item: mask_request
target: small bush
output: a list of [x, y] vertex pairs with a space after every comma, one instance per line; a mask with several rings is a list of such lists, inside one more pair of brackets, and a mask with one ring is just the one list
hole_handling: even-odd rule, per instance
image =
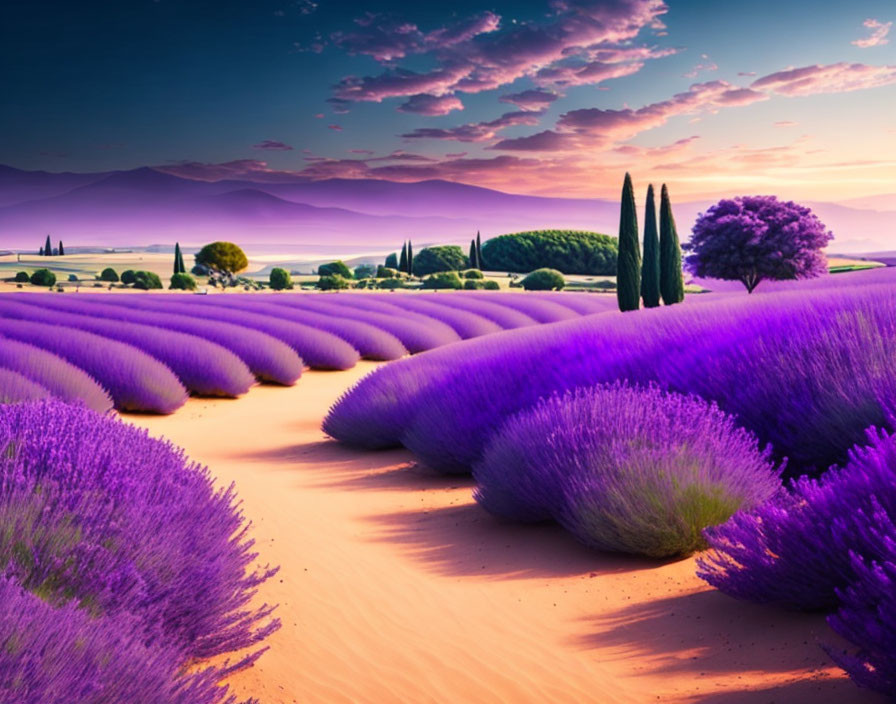
[[169, 289], [178, 290], [189, 290], [191, 291], [196, 289], [196, 281], [190, 274], [184, 273], [176, 273], [171, 276]]
[[276, 267], [271, 270], [269, 281], [270, 288], [275, 290], [293, 289], [293, 284], [290, 273], [282, 268]]
[[349, 281], [344, 277], [336, 275], [324, 275], [326, 276], [321, 276], [317, 283], [317, 288], [321, 290], [341, 290], [349, 288]]
[[465, 271], [463, 275], [465, 279], [483, 279], [484, 277], [483, 273], [477, 269], [472, 269]]
[[480, 280], [472, 279], [466, 279], [463, 283], [463, 288], [466, 290], [478, 290], [484, 288], [484, 282]]
[[399, 275], [397, 268], [393, 268], [381, 265], [377, 267], [376, 278], [397, 278]]
[[119, 282], [119, 276], [115, 269], [107, 267], [99, 274], [98, 279], [105, 282]]
[[554, 269], [542, 268], [534, 271], [527, 275], [521, 282], [521, 286], [526, 290], [546, 291], [547, 290], [561, 290], [565, 285], [565, 280], [562, 273]]
[[500, 287], [497, 281], [491, 280], [485, 280], [482, 287], [485, 290], [500, 290]]
[[54, 286], [56, 283], [56, 276], [51, 270], [44, 268], [34, 270], [30, 277], [30, 283], [37, 286], [50, 287]]
[[121, 275], [120, 279], [123, 284], [128, 285], [133, 285], [136, 280], [136, 272], [133, 270], [125, 270]]
[[134, 274], [134, 288], [145, 290], [162, 289], [163, 287], [160, 277], [153, 272], [145, 271], [136, 271]]
[[17, 283], [28, 283], [30, 280], [29, 274], [24, 271], [20, 271], [15, 275], [14, 280]]
[[362, 264], [354, 269], [353, 275], [356, 280], [361, 280], [375, 277], [378, 267], [370, 264]]
[[393, 290], [407, 287], [405, 283], [402, 279], [396, 278], [386, 278], [378, 281], [377, 284], [377, 288], [382, 289]]
[[427, 289], [453, 289], [458, 290], [463, 288], [463, 283], [456, 272], [451, 271], [449, 272], [441, 272], [429, 275], [423, 282], [422, 288]]
[[204, 246], [195, 256], [196, 264], [204, 267], [208, 270], [234, 274], [244, 270], [248, 267], [248, 260], [242, 249], [234, 243], [218, 241]]
[[768, 451], [761, 451], [753, 434], [736, 426], [732, 418], [698, 397], [667, 393], [656, 387], [639, 388], [617, 383], [582, 389], [552, 397], [510, 419], [494, 436], [473, 471], [478, 484], [474, 498], [491, 513], [505, 518], [528, 521], [554, 518], [584, 543], [597, 549], [661, 557], [686, 555], [705, 546], [702, 529], [725, 521], [738, 510], [751, 508], [772, 496], [781, 486]]
[[345, 279], [352, 279], [352, 272], [344, 262], [338, 260], [333, 262], [319, 266], [318, 270], [318, 274], [320, 277], [333, 276], [339, 276]]
[[79, 279], [77, 275], [75, 274], [69, 274], [67, 278], [68, 282], [74, 283], [78, 283]]
[[711, 551], [698, 560], [698, 575], [721, 591], [739, 599], [809, 610], [834, 608], [839, 604], [838, 590], [844, 589], [856, 579], [854, 555], [869, 562], [887, 559], [887, 548], [896, 538], [896, 436], [872, 430], [868, 432], [868, 446], [851, 450], [849, 460], [843, 469], [829, 471], [819, 479], [801, 478], [793, 483], [790, 491], [751, 512], [736, 515], [726, 523], [706, 532]]

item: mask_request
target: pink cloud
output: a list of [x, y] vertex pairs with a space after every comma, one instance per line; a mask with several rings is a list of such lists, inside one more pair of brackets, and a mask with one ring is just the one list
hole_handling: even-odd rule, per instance
[[773, 123], [773, 126], [779, 128], [784, 128], [796, 126], [800, 123], [793, 121], [788, 121], [777, 121]]
[[460, 152], [456, 153], [451, 153], [445, 154], [446, 158], [453, 159], [461, 158], [467, 156], [468, 152]]
[[289, 151], [294, 150], [292, 146], [280, 141], [268, 140], [263, 140], [263, 141], [252, 146], [253, 149], [277, 151]]
[[542, 112], [526, 111], [509, 112], [492, 121], [466, 124], [449, 128], [418, 128], [412, 132], [401, 135], [404, 139], [430, 139], [453, 140], [463, 142], [484, 142], [493, 139], [498, 132], [511, 126], [524, 125], [537, 125]]
[[835, 93], [848, 92], [888, 85], [896, 83], [896, 66], [874, 66], [858, 63], [849, 64], [843, 62], [829, 65], [815, 65], [796, 68], [791, 68], [761, 77], [751, 84], [751, 88], [791, 96], [803, 96], [824, 93]]
[[875, 19], [866, 19], [862, 25], [871, 31], [869, 36], [855, 40], [852, 44], [861, 48], [868, 48], [889, 43], [887, 36], [892, 26], [892, 22], [882, 23]]
[[455, 95], [446, 95], [438, 96], [427, 94], [418, 94], [410, 97], [405, 103], [398, 107], [398, 111], [419, 114], [429, 116], [438, 116], [448, 114], [453, 111], [464, 109], [463, 103]]
[[386, 98], [413, 96], [419, 94], [426, 94], [439, 96], [451, 93], [462, 78], [468, 74], [467, 69], [462, 67], [436, 69], [427, 73], [418, 73], [403, 69], [394, 69], [373, 77], [358, 77], [350, 76], [342, 79], [335, 87], [336, 100], [346, 103], [353, 101], [380, 102]]
[[641, 62], [616, 64], [593, 61], [588, 63], [564, 64], [559, 64], [540, 70], [532, 79], [539, 85], [564, 87], [584, 85], [596, 85], [608, 80], [631, 75], [638, 72], [645, 65]]
[[710, 72], [718, 70], [718, 66], [715, 62], [709, 61], [704, 62], [696, 65], [688, 72], [682, 75], [686, 78], [696, 78], [699, 73], [704, 72]]
[[545, 109], [560, 97], [557, 93], [541, 89], [531, 89], [516, 93], [504, 95], [499, 98], [500, 102], [513, 104], [523, 110], [527, 110], [540, 111]]
[[376, 152], [366, 149], [351, 149], [347, 151], [352, 154], [365, 155], [372, 155]]
[[336, 131], [343, 131], [343, 127], [337, 124], [330, 124], [329, 126], [328, 124], [328, 129]]

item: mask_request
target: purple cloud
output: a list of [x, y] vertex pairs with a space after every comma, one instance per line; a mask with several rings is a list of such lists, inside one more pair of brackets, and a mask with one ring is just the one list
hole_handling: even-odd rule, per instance
[[431, 139], [452, 140], [462, 142], [484, 142], [493, 139], [499, 131], [512, 126], [523, 125], [537, 125], [543, 112], [525, 111], [508, 112], [496, 119], [488, 122], [471, 123], [449, 128], [418, 128], [412, 132], [401, 135], [404, 139]]
[[543, 111], [561, 96], [551, 91], [540, 89], [530, 89], [517, 93], [503, 95], [499, 98], [499, 102], [514, 104], [522, 110], [537, 111]]
[[292, 146], [280, 141], [269, 140], [265, 140], [257, 144], [252, 145], [253, 149], [277, 151], [289, 151], [294, 150]]
[[874, 66], [858, 63], [849, 64], [843, 62], [829, 65], [815, 65], [788, 69], [770, 74], [758, 79], [751, 84], [751, 88], [791, 96], [802, 96], [823, 93], [835, 93], [848, 92], [888, 85], [896, 83], [896, 66]]
[[336, 131], [343, 131], [343, 127], [341, 125], [335, 124], [330, 124], [329, 126], [328, 124], [328, 129]]
[[448, 114], [453, 111], [464, 109], [463, 103], [454, 95], [446, 95], [438, 96], [423, 93], [411, 96], [405, 103], [398, 107], [398, 111], [429, 116], [438, 116]]

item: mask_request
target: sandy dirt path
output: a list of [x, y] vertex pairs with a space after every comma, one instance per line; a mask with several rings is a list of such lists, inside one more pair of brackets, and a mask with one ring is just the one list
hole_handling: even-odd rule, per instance
[[553, 526], [527, 527], [501, 525], [474, 505], [470, 480], [431, 476], [403, 450], [369, 453], [350, 451], [326, 440], [318, 425], [336, 396], [375, 365], [365, 362], [347, 373], [308, 372], [294, 388], [259, 386], [239, 400], [191, 399], [183, 409], [169, 417], [129, 416], [130, 420], [178, 443], [223, 482], [236, 482], [263, 560], [282, 566], [279, 574], [262, 589], [261, 599], [278, 604], [283, 625], [256, 666], [231, 678], [241, 696], [255, 695], [263, 704], [351, 702], [378, 704], [444, 702], [593, 702], [600, 703], [693, 702], [720, 704], [880, 702], [853, 686], [829, 661], [817, 643], [833, 639], [822, 618], [742, 604], [712, 590], [694, 576], [692, 559], [662, 565], [590, 552]]

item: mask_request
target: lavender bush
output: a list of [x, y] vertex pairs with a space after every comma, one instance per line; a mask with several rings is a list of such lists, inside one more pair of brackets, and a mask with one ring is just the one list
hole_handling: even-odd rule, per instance
[[[27, 590], [56, 605], [72, 601], [93, 615], [130, 614], [139, 620], [139, 632], [148, 642], [163, 643], [180, 651], [186, 659], [201, 659], [254, 646], [279, 626], [269, 618], [272, 608], [248, 606], [258, 586], [275, 572], [267, 568], [250, 573], [255, 556], [247, 532], [249, 527], [237, 508], [233, 487], [216, 490], [206, 468], [190, 463], [179, 449], [115, 418], [55, 400], [0, 406], [0, 572], [13, 577]], [[233, 667], [249, 664], [261, 653], [257, 651], [241, 658]]]
[[17, 372], [46, 388], [52, 395], [66, 401], [82, 403], [97, 412], [104, 413], [113, 408], [113, 401], [107, 392], [86, 372], [61, 357], [35, 346], [4, 337], [0, 333], [0, 366]]
[[456, 294], [451, 296], [437, 295], [427, 296], [426, 300], [444, 307], [472, 312], [495, 323], [504, 329], [518, 328], [536, 325], [537, 321], [530, 316], [506, 305], [502, 305], [500, 301], [511, 294], [492, 296], [490, 300], [478, 298], [474, 298], [469, 294]]
[[0, 578], [0, 682], [0, 700], [17, 704], [48, 704], [52, 702], [71, 704], [235, 704], [237, 699], [217, 683], [221, 673], [211, 668], [185, 672], [182, 653], [174, 647], [163, 645], [147, 646], [141, 635], [140, 623], [127, 614], [96, 617], [72, 603], [57, 608], [22, 588], [11, 579]]
[[[247, 392], [256, 381], [248, 368], [237, 356], [219, 345], [196, 336], [158, 327], [134, 323], [123, 325], [118, 321], [45, 308], [36, 296], [21, 296], [14, 299], [0, 297], [0, 315], [13, 318], [79, 329], [126, 343], [149, 354], [165, 364], [173, 371], [188, 390], [197, 395], [235, 397]], [[89, 311], [90, 303], [82, 308]]]
[[153, 301], [146, 301], [154, 308], [149, 308], [142, 302], [143, 296], [95, 296], [82, 293], [76, 297], [43, 297], [40, 304], [54, 309], [89, 315], [109, 320], [138, 323], [195, 335], [216, 343], [229, 350], [242, 360], [255, 376], [264, 381], [291, 386], [300, 376], [304, 365], [302, 359], [285, 343], [259, 331], [229, 323], [203, 319], [178, 313], [165, 307], [155, 308]]
[[721, 591], [740, 599], [801, 609], [834, 609], [839, 603], [838, 590], [844, 590], [857, 579], [856, 565], [889, 559], [896, 533], [896, 436], [873, 429], [867, 432], [867, 446], [854, 448], [845, 467], [829, 471], [819, 479], [803, 478], [793, 482], [790, 490], [752, 511], [735, 515], [729, 521], [705, 532], [711, 550], [698, 560], [698, 575]]
[[4, 337], [30, 343], [59, 356], [88, 373], [107, 389], [113, 400], [116, 408], [120, 410], [168, 414], [173, 412], [186, 402], [187, 392], [174, 373], [161, 362], [132, 346], [91, 333], [72, 328], [1, 317]]
[[[408, 311], [426, 316], [449, 326], [463, 339], [477, 337], [501, 331], [503, 328], [491, 321], [473, 312], [458, 310], [448, 306], [441, 305], [431, 302], [430, 297], [400, 295], [402, 296], [391, 296], [388, 300], [391, 308], [396, 309], [397, 314], [403, 314]], [[383, 298], [364, 297], [344, 297], [357, 307], [366, 310], [383, 309], [384, 303]]]
[[0, 404], [21, 402], [48, 398], [52, 395], [46, 388], [15, 371], [0, 366]]
[[[500, 304], [530, 316], [538, 323], [549, 323], [572, 319], [578, 317], [577, 313], [562, 304], [560, 297], [552, 298], [547, 298], [543, 296], [530, 296], [526, 294], [509, 294], [500, 296]], [[492, 300], [499, 298], [487, 292], [477, 292], [468, 294], [472, 298], [485, 298]]]
[[761, 451], [754, 436], [735, 425], [734, 420], [703, 399], [617, 383], [580, 389], [544, 400], [535, 407], [510, 419], [492, 438], [473, 472], [478, 485], [473, 496], [486, 510], [505, 519], [528, 521], [554, 518], [582, 542], [597, 549], [663, 557], [685, 555], [703, 547], [702, 529], [725, 521], [736, 511], [756, 506], [780, 490], [780, 481], [766, 451]]

